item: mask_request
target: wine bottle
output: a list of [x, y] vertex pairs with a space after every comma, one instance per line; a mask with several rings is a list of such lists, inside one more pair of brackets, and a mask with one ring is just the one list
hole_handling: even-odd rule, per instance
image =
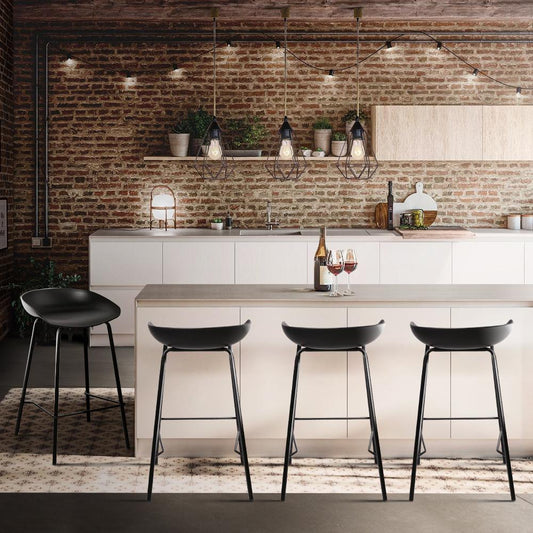
[[317, 291], [330, 291], [332, 284], [332, 277], [328, 270], [326, 264], [327, 256], [326, 241], [325, 243], [326, 233], [326, 228], [324, 227], [320, 229], [320, 238], [317, 250], [314, 259], [314, 289]]
[[394, 199], [392, 191], [392, 181], [389, 181], [388, 184], [387, 207], [387, 229], [389, 230], [393, 230], [393, 207]]

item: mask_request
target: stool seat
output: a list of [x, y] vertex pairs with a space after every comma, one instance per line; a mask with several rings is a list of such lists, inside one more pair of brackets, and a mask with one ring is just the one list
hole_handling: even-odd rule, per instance
[[189, 350], [193, 351], [202, 350], [214, 350], [233, 345], [238, 343], [246, 336], [250, 329], [252, 321], [248, 320], [241, 325], [201, 328], [180, 328], [156, 326], [150, 322], [148, 327], [152, 335], [157, 341], [166, 346], [180, 350]]
[[333, 328], [311, 328], [290, 326], [283, 321], [282, 327], [285, 334], [290, 340], [296, 344], [312, 350], [329, 351], [335, 351], [350, 350], [356, 347], [366, 346], [375, 340], [381, 335], [385, 323], [382, 319], [378, 324], [365, 326]]
[[68, 288], [45, 288], [29, 291], [20, 296], [21, 302], [26, 312], [34, 318], [38, 318], [51, 325], [61, 327], [86, 328], [99, 325], [113, 320], [119, 316], [121, 312], [120, 307], [100, 294], [88, 290]]
[[445, 350], [459, 351], [466, 350], [476, 350], [487, 347], [496, 345], [505, 339], [510, 334], [513, 321], [509, 320], [506, 324], [491, 326], [460, 328], [439, 328], [418, 326], [412, 321], [410, 325], [412, 331], [416, 338], [427, 346], [431, 346], [438, 349]]

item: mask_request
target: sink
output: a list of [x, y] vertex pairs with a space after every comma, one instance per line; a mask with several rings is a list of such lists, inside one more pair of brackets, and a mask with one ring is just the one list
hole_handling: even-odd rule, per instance
[[238, 233], [242, 236], [260, 236], [279, 235], [283, 236], [288, 235], [302, 235], [302, 231], [298, 229], [275, 229], [271, 230], [265, 229], [243, 229]]

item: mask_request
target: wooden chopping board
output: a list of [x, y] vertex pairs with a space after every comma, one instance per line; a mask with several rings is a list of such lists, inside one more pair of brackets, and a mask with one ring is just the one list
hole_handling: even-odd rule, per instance
[[405, 239], [469, 239], [475, 237], [475, 233], [460, 226], [445, 226], [437, 227], [439, 226], [428, 229], [410, 230], [396, 228], [395, 231]]
[[387, 203], [377, 203], [375, 210], [375, 217], [376, 227], [382, 229], [387, 229]]
[[415, 186], [416, 192], [407, 197], [404, 202], [394, 202], [393, 217], [394, 226], [396, 227], [400, 225], [400, 215], [405, 212], [414, 209], [421, 209], [428, 213], [431, 212], [431, 216], [427, 216], [427, 220], [424, 221], [425, 225], [430, 226], [437, 216], [437, 204], [433, 198], [427, 194], [423, 192], [423, 182], [417, 182]]

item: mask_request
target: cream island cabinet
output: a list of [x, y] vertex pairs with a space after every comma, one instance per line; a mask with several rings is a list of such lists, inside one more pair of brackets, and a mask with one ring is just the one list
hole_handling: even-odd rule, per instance
[[[309, 290], [306, 285], [201, 285], [147, 285], [136, 298], [135, 364], [136, 368], [136, 455], [145, 456], [149, 453], [159, 368], [162, 347], [151, 336], [146, 326], [149, 321], [161, 326], [200, 327], [235, 324], [252, 319], [250, 334], [235, 348], [245, 429], [251, 455], [282, 455], [287, 421], [295, 347], [282, 333], [281, 322], [308, 327], [339, 327], [386, 322], [383, 335], [368, 347], [370, 365], [382, 448], [385, 456], [410, 456], [414, 431], [424, 346], [410, 333], [409, 322], [438, 327], [459, 327], [502, 323], [514, 319], [512, 335], [497, 347], [505, 411], [512, 453], [533, 453], [533, 418], [530, 407], [533, 402], [533, 285], [414, 285], [370, 284], [358, 286], [354, 296], [335, 298]], [[297, 410], [300, 417], [367, 416], [363, 371], [359, 353], [311, 353], [302, 357]], [[490, 359], [478, 353], [437, 353], [430, 361], [425, 415], [430, 417], [473, 416], [492, 416], [496, 413]], [[163, 416], [232, 416], [232, 400], [227, 358], [213, 352], [169, 355]], [[369, 435], [368, 421], [297, 421], [296, 436], [301, 451], [328, 455], [365, 453]], [[162, 431], [167, 451], [179, 454], [229, 454], [235, 437], [234, 421], [167, 422]], [[423, 435], [431, 452], [456, 453], [455, 444], [462, 453], [492, 454], [498, 437], [497, 420], [472, 422], [426, 421]]]
[[[89, 288], [110, 298], [122, 308], [122, 316], [113, 323], [116, 345], [132, 346], [134, 337], [134, 299], [145, 284], [313, 284], [313, 258], [318, 242], [318, 231], [302, 230], [301, 235], [282, 235], [274, 233], [263, 235], [240, 235], [239, 230], [223, 231], [191, 229], [162, 231], [116, 229], [98, 231], [89, 237]], [[376, 230], [346, 230], [328, 231], [327, 244], [330, 248], [354, 248], [358, 256], [359, 266], [351, 276], [352, 284], [516, 284], [533, 283], [533, 232], [502, 230], [475, 230], [476, 237], [466, 241], [438, 240], [408, 241], [391, 232]], [[107, 345], [107, 335], [103, 327], [92, 329], [91, 345]], [[345, 282], [345, 275], [340, 276], [340, 284]]]

